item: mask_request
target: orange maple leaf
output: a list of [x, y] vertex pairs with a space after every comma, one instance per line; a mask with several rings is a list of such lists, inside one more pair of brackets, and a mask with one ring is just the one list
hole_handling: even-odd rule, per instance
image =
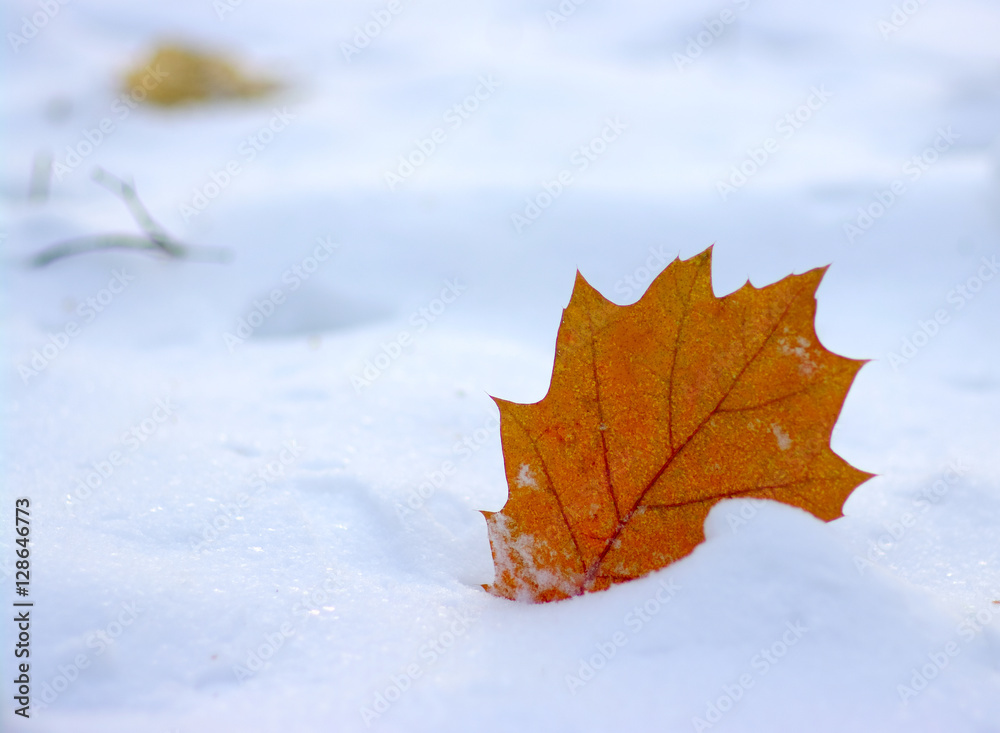
[[579, 275], [559, 328], [551, 385], [544, 399], [531, 405], [497, 399], [509, 497], [502, 510], [485, 514], [497, 574], [489, 592], [506, 598], [537, 602], [563, 599], [640, 577], [690, 553], [704, 539], [703, 522], [712, 504], [733, 497], [772, 499], [798, 506], [827, 521], [841, 516], [844, 501], [854, 488], [872, 476], [853, 467], [830, 450], [830, 436], [848, 390], [863, 361], [839, 357], [820, 344], [814, 330], [815, 294], [826, 268], [817, 268], [759, 289], [749, 284], [720, 299], [711, 292], [711, 248], [687, 260], [675, 260], [656, 278], [638, 303], [620, 307], [604, 298]]

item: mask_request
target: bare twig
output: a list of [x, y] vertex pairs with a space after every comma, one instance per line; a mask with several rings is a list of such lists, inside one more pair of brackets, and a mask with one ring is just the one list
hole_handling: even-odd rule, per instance
[[55, 243], [33, 257], [28, 264], [34, 267], [42, 267], [62, 258], [107, 249], [130, 249], [158, 253], [169, 257], [218, 262], [228, 261], [233, 257], [229, 249], [210, 247], [194, 247], [182, 244], [173, 238], [154, 220], [137, 195], [134, 183], [124, 181], [100, 168], [96, 168], [92, 176], [96, 182], [123, 201], [135, 221], [143, 231], [145, 235], [114, 234], [77, 237]]
[[34, 156], [28, 194], [29, 201], [43, 203], [48, 199], [51, 185], [53, 158], [51, 151], [47, 150], [38, 150]]

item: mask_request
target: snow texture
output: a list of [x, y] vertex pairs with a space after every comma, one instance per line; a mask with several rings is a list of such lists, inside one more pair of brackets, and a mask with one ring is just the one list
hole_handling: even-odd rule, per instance
[[[4, 3], [6, 89], [0, 203], [3, 350], [2, 661], [2, 730], [38, 733], [266, 731], [1000, 731], [1000, 219], [1000, 6], [985, 0], [808, 3], [774, 0], [647, 2], [318, 2], [11, 0]], [[493, 568], [482, 510], [499, 510], [507, 496], [495, 407], [488, 394], [523, 403], [543, 397], [551, 372], [556, 329], [578, 270], [611, 300], [633, 303], [664, 265], [713, 244], [716, 295], [831, 264], [818, 292], [817, 337], [836, 354], [867, 360], [848, 396], [831, 444], [850, 463], [878, 475], [857, 489], [831, 524], [774, 502], [724, 501], [708, 515], [705, 542], [690, 556], [649, 577], [566, 602], [528, 606], [488, 596]], [[177, 38], [234, 54], [248, 67], [287, 80], [285, 92], [265, 101], [161, 110], [121, 102], [120, 76], [162, 40]], [[150, 213], [182, 243], [230, 249], [231, 263], [168, 260], [118, 249], [29, 268], [27, 258], [69, 236], [138, 232], [123, 204], [89, 178], [95, 165], [133, 182]], [[14, 716], [14, 497], [31, 497], [31, 721]], [[34, 159], [49, 150], [58, 165], [47, 200], [26, 197]]]

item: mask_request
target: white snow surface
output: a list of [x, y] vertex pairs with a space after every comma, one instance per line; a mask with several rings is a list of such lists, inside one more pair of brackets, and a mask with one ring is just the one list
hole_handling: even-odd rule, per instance
[[[1000, 731], [1000, 257], [1000, 6], [988, 0], [795, 2], [414, 1], [245, 3], [7, 0], [4, 34], [24, 34], [24, 19], [43, 13], [46, 24], [21, 46], [7, 35], [0, 208], [3, 346], [2, 729], [13, 731], [921, 731]], [[714, 507], [697, 551], [654, 575], [570, 601], [531, 606], [490, 597], [481, 587], [494, 573], [482, 510], [499, 510], [507, 496], [493, 395], [522, 403], [541, 399], [549, 382], [557, 327], [577, 270], [615, 303], [633, 302], [665, 263], [712, 245], [716, 295], [830, 264], [818, 293], [817, 334], [826, 348], [867, 363], [849, 393], [831, 442], [841, 457], [877, 476], [858, 488], [830, 524], [787, 505], [728, 501]], [[286, 92], [265, 101], [161, 111], [141, 106], [121, 120], [114, 105], [122, 72], [164, 38], [191, 39], [288, 81]], [[133, 181], [150, 213], [184, 243], [231, 249], [231, 263], [169, 261], [126, 250], [89, 254], [30, 269], [26, 258], [68, 236], [137, 231], [124, 206], [89, 177], [95, 165]], [[14, 498], [31, 498], [31, 721], [14, 715]], [[58, 163], [108, 116], [115, 128], [39, 202], [26, 199], [33, 157], [49, 149]], [[386, 177], [438, 127], [444, 140], [391, 191]], [[294, 116], [250, 162], [239, 147], [279, 110]], [[195, 216], [181, 210], [234, 159], [242, 168]], [[343, 51], [374, 13], [392, 20], [348, 59]], [[511, 214], [525, 215], [527, 197], [546, 207], [518, 233]], [[241, 344], [229, 339], [241, 318], [263, 323]], [[718, 186], [742, 164], [752, 174], [726, 194]], [[573, 178], [551, 201], [544, 193], [565, 169]], [[309, 259], [323, 240], [337, 246], [323, 263]], [[464, 120], [447, 111], [478, 91]]]

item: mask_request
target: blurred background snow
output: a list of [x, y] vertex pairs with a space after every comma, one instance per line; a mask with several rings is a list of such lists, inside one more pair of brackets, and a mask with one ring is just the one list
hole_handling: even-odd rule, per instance
[[[811, 628], [798, 647], [714, 722], [713, 730], [1000, 730], [1000, 622], [964, 638], [958, 625], [1000, 601], [1000, 284], [995, 267], [1000, 253], [1000, 6], [984, 0], [813, 3], [755, 0], [724, 2], [286, 2], [203, 0], [147, 5], [110, 0], [9, 0], [4, 5], [4, 166], [1, 173], [4, 527], [11, 527], [14, 495], [33, 499], [33, 671], [36, 696], [55, 684], [50, 704], [28, 724], [12, 716], [11, 682], [4, 674], [3, 723], [10, 730], [513, 730], [692, 730], [791, 621]], [[851, 496], [842, 519], [826, 526], [779, 506], [760, 509], [745, 532], [729, 532], [724, 505], [704, 547], [660, 576], [680, 577], [681, 592], [576, 696], [565, 682], [658, 588], [659, 577], [548, 608], [519, 608], [484, 595], [493, 570], [480, 509], [499, 509], [507, 495], [490, 394], [526, 403], [544, 396], [557, 326], [577, 270], [615, 302], [633, 302], [666, 262], [713, 245], [716, 294], [831, 264], [818, 293], [817, 331], [828, 349], [873, 362], [860, 371], [833, 436], [834, 449], [857, 467], [879, 474]], [[124, 78], [162, 43], [182, 43], [229, 57], [249, 75], [282, 80], [281, 90], [259, 99], [165, 108], [123, 102]], [[140, 232], [122, 202], [90, 178], [95, 166], [131, 182], [153, 217], [180, 243], [229, 250], [229, 263], [163, 259], [121, 250], [82, 255], [34, 269], [26, 263], [50, 244], [77, 236]], [[911, 700], [897, 690], [952, 641], [961, 652]], [[421, 673], [375, 719], [364, 715], [413, 663]], [[52, 156], [48, 195], [29, 197], [33, 165]], [[0, 537], [5, 595], [12, 586], [13, 534]], [[430, 658], [457, 618], [474, 618], [453, 646]], [[238, 671], [270, 644], [273, 651], [249, 677]], [[116, 450], [124, 462], [99, 475]]]

